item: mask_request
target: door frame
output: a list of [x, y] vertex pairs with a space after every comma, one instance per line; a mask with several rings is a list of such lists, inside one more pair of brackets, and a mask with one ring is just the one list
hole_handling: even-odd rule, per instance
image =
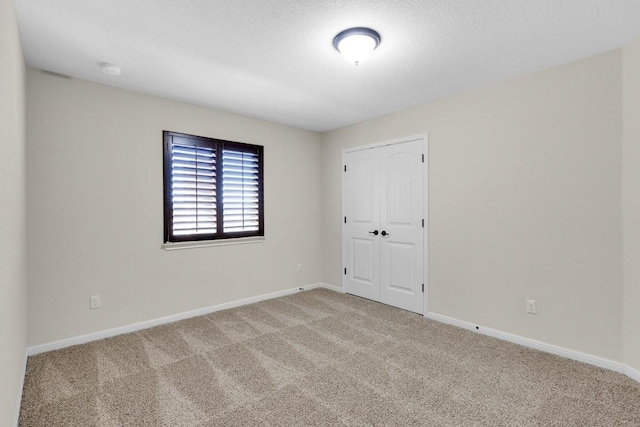
[[[420, 134], [374, 143], [346, 148], [342, 150], [342, 166], [346, 165], [346, 154], [349, 153], [386, 146], [422, 140], [424, 145], [424, 149], [423, 186], [424, 190], [423, 207], [423, 211], [425, 224], [423, 230], [423, 248], [424, 252], [423, 269], [424, 292], [423, 317], [429, 312], [428, 283], [429, 263], [428, 242], [429, 212], [428, 207], [429, 196], [428, 176], [429, 166], [428, 133]], [[345, 228], [346, 224], [341, 219], [341, 236], [342, 242], [341, 246], [342, 252], [342, 266], [346, 269], [346, 255]], [[342, 175], [342, 218], [344, 218], [346, 202], [345, 197], [346, 193], [345, 188], [346, 183], [344, 172]], [[341, 283], [342, 291], [346, 292], [345, 276], [343, 273]]]

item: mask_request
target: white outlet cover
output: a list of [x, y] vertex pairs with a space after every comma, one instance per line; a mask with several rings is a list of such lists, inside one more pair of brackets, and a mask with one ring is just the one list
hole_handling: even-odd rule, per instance
[[100, 308], [101, 304], [100, 297], [99, 295], [95, 296], [92, 296], [90, 299], [90, 309], [95, 309]]
[[537, 312], [536, 307], [536, 301], [534, 300], [526, 300], [526, 309], [527, 313], [534, 314], [538, 313]]

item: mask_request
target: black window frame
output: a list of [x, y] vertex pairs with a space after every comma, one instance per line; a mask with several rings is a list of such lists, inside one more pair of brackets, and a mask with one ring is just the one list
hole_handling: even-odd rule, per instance
[[[207, 241], [252, 237], [264, 237], [264, 146], [200, 136], [163, 130], [163, 169], [164, 223], [164, 243], [171, 243]], [[216, 182], [216, 233], [185, 234], [179, 235], [174, 234], [173, 225], [173, 202], [172, 149], [174, 136], [189, 140], [197, 147], [203, 147], [214, 150], [216, 154], [216, 167], [217, 171]], [[222, 154], [225, 149], [230, 150], [248, 152], [256, 154], [258, 161], [258, 230], [236, 232], [224, 232], [223, 220], [224, 215], [222, 159]]]

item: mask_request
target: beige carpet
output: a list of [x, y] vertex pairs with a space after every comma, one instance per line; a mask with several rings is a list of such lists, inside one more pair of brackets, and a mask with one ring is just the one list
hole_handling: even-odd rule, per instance
[[476, 426], [640, 426], [640, 384], [622, 375], [514, 345], [426, 319], [420, 316], [359, 298], [324, 290], [314, 290], [53, 352], [29, 358], [20, 421], [20, 426], [294, 426], [319, 425]]

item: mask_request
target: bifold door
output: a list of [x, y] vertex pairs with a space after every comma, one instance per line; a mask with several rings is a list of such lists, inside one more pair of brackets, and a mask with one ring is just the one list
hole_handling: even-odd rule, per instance
[[424, 307], [424, 222], [423, 208], [424, 204], [424, 141], [420, 139], [408, 142], [387, 145], [345, 153], [344, 190], [344, 219], [343, 248], [345, 256], [344, 286], [347, 292], [359, 296], [422, 314]]

